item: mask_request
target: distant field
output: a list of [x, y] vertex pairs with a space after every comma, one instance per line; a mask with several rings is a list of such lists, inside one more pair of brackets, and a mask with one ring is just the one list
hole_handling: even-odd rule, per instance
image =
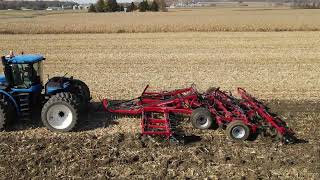
[[133, 12], [135, 13], [98, 13], [75, 12], [70, 11], [62, 12], [30, 11], [0, 11], [0, 33], [6, 34], [27, 33], [25, 34], [70, 33], [113, 33], [136, 32], [167, 32], [220, 31], [316, 31], [320, 30], [320, 21], [316, 21], [320, 18], [320, 10], [311, 10], [283, 8], [251, 8], [247, 7], [235, 8], [223, 8], [218, 8], [180, 9], [170, 9], [169, 12], [145, 13]]

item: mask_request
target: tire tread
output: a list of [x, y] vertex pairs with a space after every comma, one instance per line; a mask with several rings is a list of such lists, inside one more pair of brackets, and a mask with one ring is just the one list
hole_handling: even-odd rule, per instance
[[[227, 135], [230, 139], [231, 139], [235, 141], [243, 141], [248, 139], [250, 135], [250, 129], [247, 125], [243, 123], [244, 122], [240, 120], [236, 120], [231, 122], [227, 125], [226, 131]], [[235, 126], [239, 126], [239, 125], [244, 127], [246, 131], [246, 135], [242, 138], [241, 139], [237, 139], [232, 136], [232, 130]]]
[[[67, 92], [61, 92], [63, 93], [58, 93], [50, 98], [45, 104], [42, 109], [41, 114], [41, 118], [43, 123], [46, 127], [52, 131], [68, 132], [69, 131], [73, 130], [76, 126], [79, 119], [79, 101], [75, 95], [71, 93]], [[49, 124], [46, 119], [47, 119], [47, 112], [49, 107], [54, 103], [57, 103], [62, 101], [68, 103], [74, 110], [75, 114], [72, 115], [76, 118], [74, 119], [76, 119], [73, 124], [71, 124], [68, 128], [64, 129], [55, 129], [49, 125]]]

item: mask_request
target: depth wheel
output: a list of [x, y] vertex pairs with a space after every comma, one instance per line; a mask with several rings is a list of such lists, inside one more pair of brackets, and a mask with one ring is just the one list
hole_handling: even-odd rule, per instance
[[226, 132], [229, 138], [235, 141], [243, 141], [247, 139], [249, 139], [248, 138], [250, 134], [250, 128], [245, 124], [241, 121], [240, 120], [236, 120], [229, 123], [226, 129]]
[[66, 98], [62, 98], [59, 96], [52, 96], [45, 104], [42, 110], [41, 114], [41, 118], [43, 123], [48, 129], [52, 131], [65, 132], [71, 131], [76, 125], [79, 118], [79, 114], [78, 107], [75, 100], [71, 98], [67, 99]]
[[193, 109], [191, 116], [190, 115], [191, 122], [194, 128], [201, 129], [203, 129], [202, 130], [211, 128], [213, 124], [213, 119], [211, 113], [208, 109], [204, 108], [198, 108], [194, 110]]

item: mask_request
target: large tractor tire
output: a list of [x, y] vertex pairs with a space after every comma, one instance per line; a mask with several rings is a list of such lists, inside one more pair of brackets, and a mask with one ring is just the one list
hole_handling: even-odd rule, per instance
[[73, 105], [74, 103], [79, 109], [81, 105], [81, 101], [79, 97], [74, 94], [70, 92], [63, 92], [59, 93], [55, 94], [56, 95], [52, 97], [54, 97], [62, 99], [66, 101], [72, 101]]
[[91, 96], [89, 87], [82, 81], [77, 79], [75, 79], [73, 80], [75, 87], [79, 89], [79, 93], [87, 102], [91, 100]]
[[8, 115], [5, 105], [2, 103], [0, 103], [0, 130], [3, 130], [4, 129], [6, 124], [8, 120], [7, 114]]
[[227, 134], [230, 139], [236, 141], [243, 141], [248, 139], [250, 135], [250, 128], [245, 124], [241, 121], [240, 120], [236, 120], [231, 122], [227, 125], [226, 132]]
[[88, 104], [91, 99], [90, 90], [88, 86], [82, 81], [77, 79], [75, 79], [73, 80], [75, 88], [78, 90], [77, 94], [78, 98], [79, 96], [81, 109], [85, 110]]
[[56, 95], [51, 97], [45, 104], [42, 110], [41, 114], [41, 118], [43, 123], [48, 129], [52, 131], [63, 132], [68, 132], [74, 129], [79, 119], [79, 107], [77, 97], [70, 93], [60, 93]]
[[213, 120], [211, 113], [208, 109], [204, 108], [198, 108], [194, 110], [193, 109], [191, 116], [190, 115], [191, 122], [194, 128], [200, 129], [205, 130], [203, 129], [208, 129], [212, 127], [214, 123]]
[[15, 110], [12, 104], [6, 100], [6, 99], [1, 93], [0, 95], [0, 130], [3, 130], [8, 125], [15, 119], [15, 114], [16, 116]]

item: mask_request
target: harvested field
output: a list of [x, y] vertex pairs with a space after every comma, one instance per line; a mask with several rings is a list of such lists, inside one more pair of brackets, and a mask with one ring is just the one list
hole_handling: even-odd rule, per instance
[[320, 166], [319, 119], [320, 115], [319, 98], [320, 40], [318, 32], [260, 32], [230, 33], [216, 32], [214, 33], [163, 33], [48, 35], [0, 35], [0, 47], [4, 49], [12, 49], [29, 53], [43, 53], [47, 58], [45, 65], [45, 74], [61, 75], [66, 72], [85, 81], [91, 89], [95, 102], [104, 97], [115, 99], [128, 99], [139, 95], [146, 84], [167, 89], [180, 88], [195, 82], [201, 91], [211, 86], [217, 86], [232, 90], [238, 86], [243, 87], [256, 96], [266, 100], [273, 111], [279, 113], [296, 132], [298, 137], [309, 142], [286, 146], [270, 140], [259, 138], [255, 141], [249, 141], [242, 143], [233, 143], [226, 138], [223, 130], [200, 131], [191, 129], [187, 123], [184, 127], [188, 135], [200, 136], [201, 140], [196, 141], [185, 146], [177, 146], [156, 142], [152, 139], [142, 140], [139, 136], [139, 119], [120, 118], [117, 122], [111, 122], [101, 113], [96, 112], [97, 107], [93, 107], [88, 118], [84, 117], [78, 128], [78, 132], [62, 134], [49, 132], [36, 121], [21, 123], [10, 132], [0, 132], [0, 168], [1, 178], [13, 179], [34, 177], [39, 178], [97, 178], [101, 177], [142, 178], [184, 178], [193, 177], [197, 178], [228, 179], [232, 177], [236, 179], [319, 179]]
[[[171, 145], [150, 139], [142, 140], [136, 132], [139, 123], [139, 119], [120, 119], [118, 124], [113, 124], [104, 128], [105, 120], [97, 113], [89, 119], [91, 125], [98, 129], [91, 130], [91, 126], [85, 131], [62, 134], [53, 133], [43, 128], [30, 129], [13, 132], [0, 132], [0, 150], [1, 154], [0, 165], [0, 171], [3, 177], [14, 179], [26, 179], [33, 177], [40, 179], [45, 178], [85, 179], [92, 178], [189, 178], [230, 179], [228, 178], [245, 179], [319, 179], [320, 164], [319, 135], [318, 131], [320, 112], [319, 103], [313, 103], [309, 101], [273, 101], [268, 105], [285, 117], [287, 122], [295, 129], [299, 138], [307, 140], [309, 142], [292, 145], [282, 145], [267, 139], [259, 139], [242, 143], [234, 143], [228, 140], [222, 130], [198, 131], [186, 127], [187, 134], [200, 136], [201, 140], [183, 146]], [[89, 124], [85, 123], [82, 129]]]
[[126, 99], [137, 96], [146, 84], [166, 89], [170, 89], [188, 86], [193, 83], [197, 84], [199, 89], [204, 91], [210, 86], [219, 86], [225, 89], [235, 90], [237, 86], [244, 87], [261, 98], [275, 99], [316, 99], [320, 98], [319, 83], [320, 76], [319, 71], [320, 65], [318, 60], [320, 56], [320, 32], [284, 32], [262, 33], [248, 32], [250, 33], [179, 33], [95, 34], [73, 35], [1, 35], [0, 47], [7, 50], [13, 49], [18, 52], [23, 51], [29, 53], [43, 53], [47, 58], [45, 65], [45, 74], [52, 76], [68, 73], [87, 82], [96, 100], [100, 97], [122, 98]]
[[320, 10], [314, 9], [267, 8], [253, 8], [244, 7], [240, 8], [211, 8], [189, 9], [170, 9], [169, 12], [145, 13], [133, 12], [135, 13], [70, 13], [70, 11], [55, 13], [43, 11], [20, 12], [14, 11], [0, 11], [0, 33], [5, 34], [46, 34], [51, 33], [55, 34], [74, 33], [114, 33], [137, 32], [190, 32], [199, 31], [203, 32], [222, 31], [316, 31], [320, 30], [320, 23], [314, 19], [320, 19]]

